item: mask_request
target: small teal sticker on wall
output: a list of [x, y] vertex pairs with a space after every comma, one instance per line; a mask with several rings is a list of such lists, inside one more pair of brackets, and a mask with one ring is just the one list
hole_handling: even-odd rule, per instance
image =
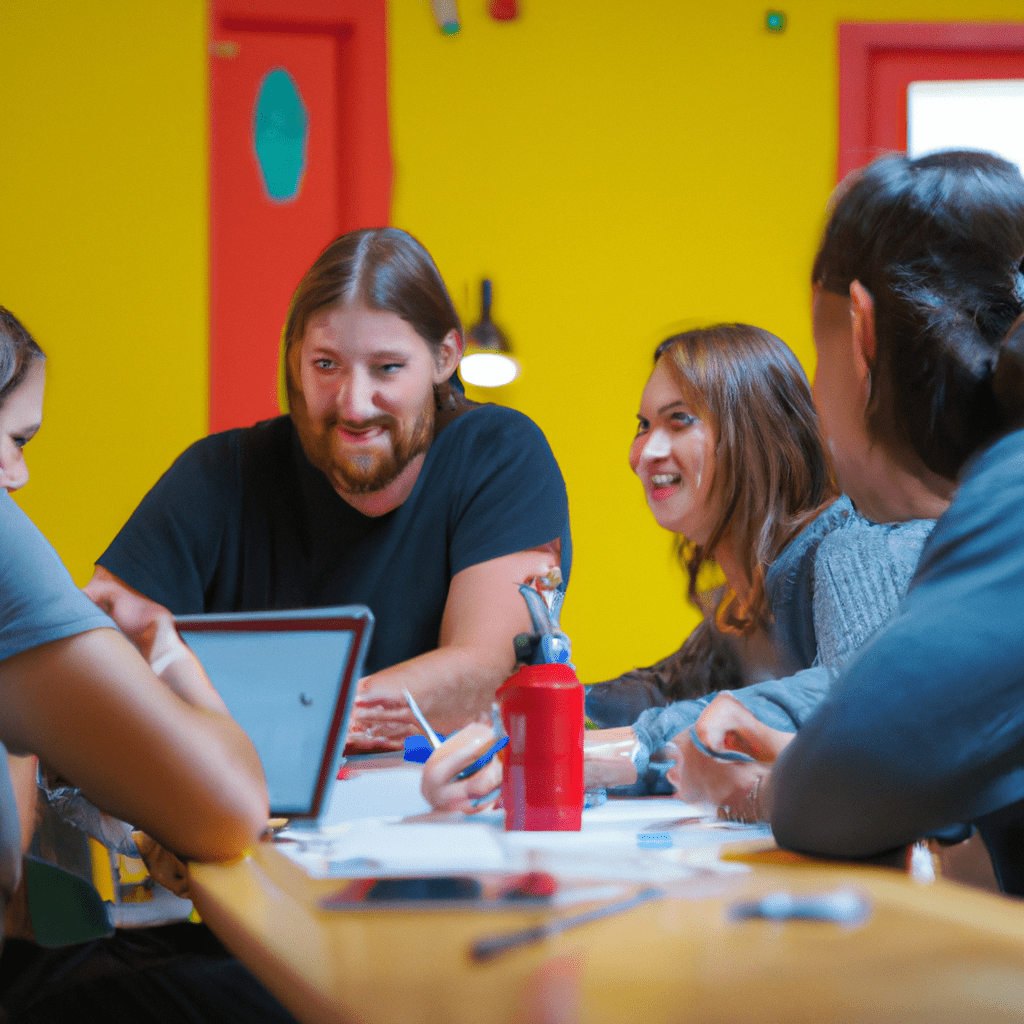
[[308, 144], [308, 115], [298, 88], [292, 76], [283, 68], [273, 68], [264, 78], [260, 88], [253, 119], [254, 146], [265, 190], [273, 201], [283, 203], [294, 200], [299, 190], [306, 167]]

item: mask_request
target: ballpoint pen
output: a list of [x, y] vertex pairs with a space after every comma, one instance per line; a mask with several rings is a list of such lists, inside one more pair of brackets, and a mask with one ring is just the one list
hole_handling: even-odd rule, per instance
[[[454, 776], [454, 781], [461, 781], [470, 777], [475, 774], [488, 764], [498, 752], [508, 744], [508, 739], [507, 735], [501, 735], [491, 747], [477, 759]], [[420, 726], [423, 730], [434, 750], [438, 749], [442, 741], [429, 724], [410, 692], [406, 689], [403, 693], [409, 707]], [[494, 727], [497, 733], [500, 723], [500, 718]], [[492, 723], [494, 718], [492, 713]]]
[[439, 749], [442, 741], [435, 732], [427, 721], [408, 689], [404, 689], [403, 693], [409, 707], [430, 743], [433, 750]]
[[554, 919], [535, 926], [478, 940], [471, 945], [470, 956], [474, 961], [485, 962], [511, 950], [538, 942], [568, 929], [580, 926], [633, 908], [642, 904], [665, 896], [664, 890], [654, 887], [648, 887], [628, 898], [615, 901], [579, 914]]

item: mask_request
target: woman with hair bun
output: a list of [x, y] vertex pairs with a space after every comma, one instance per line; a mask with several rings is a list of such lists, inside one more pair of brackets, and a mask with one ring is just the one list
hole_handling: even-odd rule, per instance
[[1024, 181], [1015, 166], [988, 154], [949, 151], [914, 160], [898, 155], [875, 161], [847, 183], [835, 204], [814, 268], [814, 331], [819, 357], [816, 397], [834, 447], [841, 480], [855, 500], [869, 506], [877, 491], [873, 452], [886, 446], [923, 474], [957, 487], [955, 498], [934, 529], [898, 618], [851, 662], [818, 711], [790, 742], [774, 740], [782, 755], [762, 796], [779, 844], [804, 852], [835, 857], [874, 857], [959, 823], [974, 823], [987, 845], [1002, 889], [1024, 896], [1024, 430], [1024, 319]]

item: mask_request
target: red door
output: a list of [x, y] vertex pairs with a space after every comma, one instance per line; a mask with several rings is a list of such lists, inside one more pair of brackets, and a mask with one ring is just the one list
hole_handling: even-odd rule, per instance
[[303, 273], [331, 238], [357, 227], [385, 225], [389, 218], [390, 180], [385, 88], [383, 0], [247, 0], [220, 3], [214, 13], [211, 52], [211, 286], [210, 431], [246, 425], [279, 413], [277, 384], [279, 341], [290, 295]]
[[884, 152], [905, 150], [907, 141], [907, 86], [914, 81], [997, 79], [1024, 79], [1024, 23], [848, 23], [839, 25], [839, 125], [838, 178]]

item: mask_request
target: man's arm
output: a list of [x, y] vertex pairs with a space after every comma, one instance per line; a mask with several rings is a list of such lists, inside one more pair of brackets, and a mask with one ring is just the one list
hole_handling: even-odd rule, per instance
[[[453, 576], [443, 615], [438, 648], [363, 678], [348, 741], [363, 748], [400, 747], [405, 737], [419, 731], [401, 693], [407, 687], [437, 730], [450, 732], [488, 712], [496, 689], [514, 668], [513, 637], [532, 628], [529, 611], [517, 585], [534, 576], [544, 575], [559, 565], [560, 543], [555, 541], [545, 547], [518, 552], [470, 566]], [[98, 564], [84, 592], [122, 625], [147, 622], [159, 607]], [[191, 677], [190, 700], [223, 710], [224, 706], [201, 672]]]
[[348, 741], [366, 746], [401, 745], [405, 736], [419, 732], [402, 695], [408, 688], [435, 729], [446, 734], [488, 713], [497, 688], [514, 669], [514, 636], [533, 630], [530, 613], [517, 585], [532, 577], [544, 575], [559, 564], [558, 547], [556, 543], [544, 547], [510, 554], [467, 567], [453, 577], [446, 602], [437, 648], [363, 678]]

